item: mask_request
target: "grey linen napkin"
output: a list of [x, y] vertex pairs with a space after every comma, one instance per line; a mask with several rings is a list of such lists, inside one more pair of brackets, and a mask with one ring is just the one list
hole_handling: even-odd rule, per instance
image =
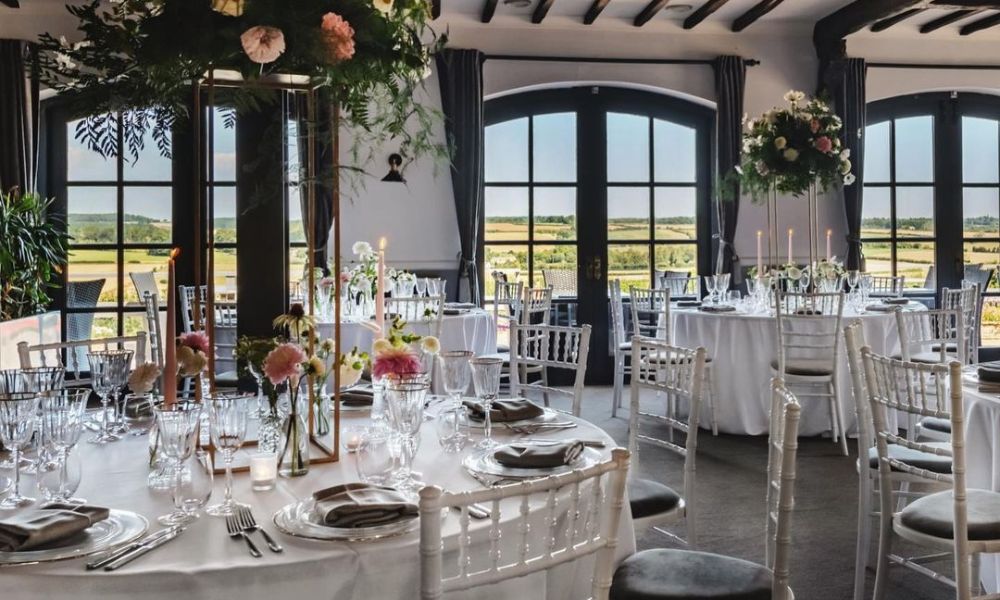
[[346, 406], [370, 406], [373, 404], [374, 392], [370, 389], [360, 387], [341, 391], [340, 399], [341, 403]]
[[503, 446], [495, 451], [494, 457], [501, 465], [517, 468], [550, 468], [568, 465], [577, 459], [584, 450], [584, 445], [581, 441], [571, 440], [564, 443], [549, 445], [511, 444]]
[[[526, 399], [515, 399], [492, 400], [490, 414], [491, 422], [509, 422], [535, 418], [544, 414], [544, 409]], [[462, 402], [467, 408], [472, 419], [481, 421], [486, 419], [482, 403], [472, 400], [466, 400]]]
[[415, 518], [418, 514], [418, 506], [401, 493], [393, 488], [374, 486], [362, 483], [349, 483], [335, 486], [318, 491], [313, 494], [316, 504], [316, 510], [327, 526], [342, 528], [354, 528], [369, 527], [386, 524], [405, 518]]
[[42, 508], [23, 511], [0, 521], [0, 551], [10, 552], [31, 550], [76, 535], [98, 522], [108, 518], [109, 510], [103, 507], [54, 503]]
[[980, 363], [977, 367], [977, 374], [980, 382], [995, 384], [1000, 383], [1000, 361], [994, 361], [990, 362]]

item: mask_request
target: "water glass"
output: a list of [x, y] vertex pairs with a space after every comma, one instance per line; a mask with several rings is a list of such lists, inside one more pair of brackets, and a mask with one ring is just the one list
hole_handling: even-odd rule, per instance
[[459, 404], [463, 394], [467, 392], [471, 380], [470, 361], [475, 354], [470, 351], [445, 351], [438, 354], [440, 360], [444, 390], [455, 405]]
[[82, 480], [82, 460], [78, 454], [68, 454], [64, 457], [55, 456], [50, 454], [41, 465], [36, 477], [39, 494], [45, 502], [55, 502], [73, 504], [81, 504], [86, 503], [85, 499], [73, 497]]
[[206, 404], [209, 420], [211, 440], [215, 448], [222, 456], [226, 471], [224, 501], [209, 507], [206, 512], [213, 516], [230, 516], [237, 513], [238, 509], [246, 505], [235, 501], [232, 496], [232, 464], [235, 453], [242, 445], [247, 433], [249, 395], [238, 395], [216, 394], [210, 397]]
[[398, 446], [399, 468], [396, 474], [397, 485], [404, 488], [422, 488], [421, 482], [417, 481], [412, 470], [412, 462], [419, 444], [419, 431], [423, 421], [424, 402], [429, 387], [426, 382], [415, 381], [403, 382], [394, 381], [387, 386], [387, 404], [390, 426], [397, 435], [394, 443]]
[[70, 498], [79, 484], [79, 474], [75, 485], [69, 490], [70, 471], [70, 452], [76, 445], [82, 435], [89, 390], [78, 388], [58, 391], [48, 392], [41, 395], [39, 401], [40, 421], [40, 430], [51, 460], [40, 460], [39, 465], [39, 484], [41, 489], [42, 473], [54, 464], [58, 469], [58, 486], [54, 497], [62, 501], [81, 503], [85, 500]]
[[434, 297], [438, 297], [442, 293], [441, 288], [441, 280], [437, 278], [427, 278], [427, 288], [429, 296]]
[[468, 412], [464, 406], [458, 405], [447, 406], [439, 413], [436, 422], [436, 427], [438, 439], [441, 446], [446, 453], [458, 453], [462, 451], [470, 440]]
[[492, 438], [492, 426], [490, 414], [492, 402], [498, 398], [503, 359], [496, 357], [477, 357], [470, 361], [473, 383], [476, 395], [482, 404], [485, 415], [484, 430], [484, 437], [475, 447], [482, 449], [488, 449], [498, 445]]
[[361, 481], [372, 485], [383, 486], [391, 485], [396, 469], [396, 460], [393, 448], [393, 433], [388, 431], [372, 429], [362, 436], [361, 441], [356, 453], [358, 476]]
[[[31, 438], [35, 430], [38, 405], [38, 394], [31, 392], [0, 393], [0, 442], [12, 452], [12, 461], [15, 466], [20, 464], [21, 452], [24, 446]], [[13, 468], [13, 488], [4, 499], [0, 501], [0, 509], [7, 510], [19, 508], [34, 503], [34, 499], [20, 494], [20, 469]]]
[[[167, 406], [163, 406], [155, 409], [158, 445], [156, 450], [170, 466], [168, 468], [173, 480], [172, 488], [183, 485], [187, 461], [194, 452], [196, 444], [196, 432], [200, 420], [202, 405], [194, 402], [180, 402]], [[171, 525], [187, 522], [189, 516], [182, 511], [176, 510], [171, 513], [158, 518], [158, 522], [164, 525]]]
[[125, 395], [122, 410], [122, 417], [128, 429], [129, 434], [133, 436], [141, 436], [150, 432], [155, 420], [155, 407], [162, 402], [162, 397], [151, 394], [133, 394]]
[[425, 278], [417, 278], [415, 282], [416, 294], [419, 297], [424, 297], [427, 291], [427, 286], [428, 280]]
[[109, 404], [116, 389], [124, 385], [128, 375], [128, 368], [132, 358], [132, 351], [127, 350], [111, 351], [91, 352], [87, 355], [90, 368], [92, 388], [99, 397], [102, 405], [101, 416], [101, 425], [99, 434], [90, 440], [91, 443], [98, 443], [102, 444], [119, 440], [119, 436], [112, 431], [112, 424], [109, 418]]
[[710, 305], [714, 303], [716, 290], [717, 289], [718, 279], [716, 275], [712, 275], [708, 276], [704, 276], [705, 288], [708, 293], [707, 297], [707, 301]]
[[717, 279], [716, 288], [720, 298], [729, 291], [731, 277], [731, 273], [721, 273], [716, 275]]
[[175, 509], [173, 514], [179, 523], [188, 523], [200, 517], [199, 511], [208, 501], [212, 495], [214, 479], [213, 467], [208, 453], [202, 450], [197, 450], [182, 464], [179, 470], [181, 474], [171, 492], [171, 498]]

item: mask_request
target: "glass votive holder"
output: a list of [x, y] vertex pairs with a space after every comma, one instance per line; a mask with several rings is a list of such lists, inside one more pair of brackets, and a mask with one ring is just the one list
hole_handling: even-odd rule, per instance
[[344, 450], [348, 453], [356, 453], [361, 445], [363, 440], [370, 428], [360, 425], [350, 425], [341, 428], [341, 442]]
[[252, 489], [255, 491], [265, 491], [273, 489], [275, 487], [278, 470], [278, 466], [277, 455], [270, 453], [257, 453], [250, 456], [250, 474]]

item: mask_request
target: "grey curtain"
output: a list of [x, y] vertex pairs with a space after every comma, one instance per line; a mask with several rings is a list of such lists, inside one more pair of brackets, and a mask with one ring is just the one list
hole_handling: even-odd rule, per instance
[[716, 133], [716, 173], [719, 184], [718, 197], [715, 203], [716, 211], [716, 223], [717, 257], [714, 269], [721, 273], [736, 273], [734, 279], [740, 278], [739, 258], [736, 254], [734, 245], [740, 202], [740, 187], [733, 170], [740, 163], [746, 65], [741, 56], [718, 56], [713, 63], [717, 104]]
[[844, 204], [847, 223], [847, 233], [848, 251], [845, 263], [847, 269], [860, 269], [863, 258], [862, 245], [860, 239], [862, 208], [864, 152], [864, 134], [866, 123], [866, 61], [862, 58], [846, 58], [832, 61], [826, 64], [821, 77], [822, 90], [830, 99], [834, 109], [843, 122], [843, 146], [850, 150], [852, 167], [856, 180], [852, 185], [843, 187]]
[[453, 150], [451, 170], [461, 247], [459, 262], [459, 289], [463, 278], [468, 283], [469, 301], [479, 305], [483, 281], [477, 267], [480, 223], [484, 210], [484, 155], [483, 88], [482, 67], [484, 56], [479, 50], [444, 49], [436, 58], [447, 135]]
[[[314, 142], [317, 178], [314, 221], [309, 223], [307, 186], [301, 183], [305, 180], [309, 146], [308, 131], [309, 125], [305, 94], [285, 92], [286, 111], [296, 124], [297, 137], [300, 202], [304, 232], [312, 232], [315, 242], [314, 250], [315, 264], [322, 267], [327, 275], [328, 245], [333, 219], [331, 178], [332, 174], [332, 117], [329, 93], [322, 91], [317, 95], [315, 134]], [[289, 276], [298, 277], [294, 273]]]
[[23, 191], [34, 191], [36, 177], [38, 99], [37, 86], [28, 83], [25, 67], [25, 57], [29, 44], [20, 40], [6, 40], [0, 40], [0, 191], [6, 192], [15, 187]]

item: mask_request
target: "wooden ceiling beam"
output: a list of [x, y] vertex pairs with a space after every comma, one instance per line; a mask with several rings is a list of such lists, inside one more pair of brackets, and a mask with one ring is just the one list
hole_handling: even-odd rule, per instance
[[920, 27], [920, 33], [924, 34], [929, 33], [946, 26], [968, 17], [981, 13], [985, 9], [967, 9], [954, 11], [936, 19], [931, 20]]
[[982, 30], [988, 29], [1000, 24], [1000, 12], [994, 14], [967, 24], [962, 27], [959, 32], [961, 36], [967, 36]]
[[541, 24], [554, 3], [554, 0], [540, 0], [531, 18], [533, 24]]
[[484, 23], [490, 23], [495, 13], [499, 0], [486, 0], [482, 13], [481, 20]]
[[988, 9], [992, 8], [996, 9], [1000, 9], [1000, 0], [932, 0], [930, 8], [951, 8], [958, 9], [977, 8]]
[[883, 31], [914, 15], [921, 13], [925, 9], [919, 8], [904, 11], [892, 17], [875, 22], [870, 27], [871, 32], [878, 32]]
[[590, 25], [594, 23], [596, 19], [606, 7], [609, 4], [610, 0], [594, 0], [594, 1], [588, 10], [583, 19], [584, 24]]
[[683, 25], [684, 29], [692, 29], [713, 13], [726, 4], [730, 0], [708, 0], [684, 20]]
[[634, 18], [634, 26], [639, 27], [643, 26], [665, 7], [670, 0], [653, 0]]
[[876, 2], [869, 0], [856, 0], [821, 19], [814, 25], [813, 40], [817, 55], [821, 62], [846, 55], [846, 37], [877, 22], [889, 19], [907, 11], [927, 6], [928, 0], [880, 0]]
[[747, 28], [763, 16], [781, 4], [784, 0], [761, 0], [761, 1], [735, 20], [732, 25], [732, 31], [739, 32]]

